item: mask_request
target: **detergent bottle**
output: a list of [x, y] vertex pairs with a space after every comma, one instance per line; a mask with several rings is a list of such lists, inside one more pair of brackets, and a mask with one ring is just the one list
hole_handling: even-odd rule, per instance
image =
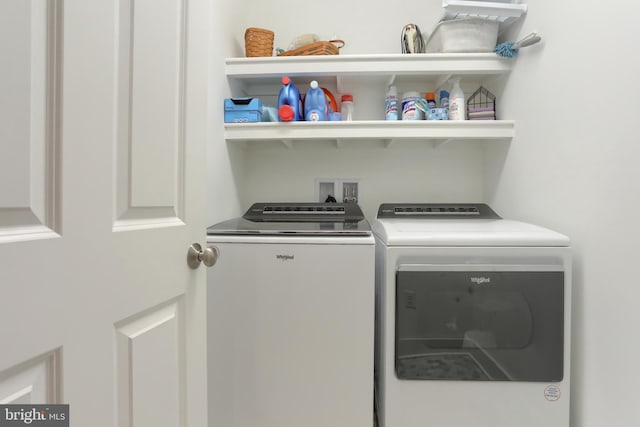
[[282, 78], [282, 87], [280, 90], [278, 97], [278, 118], [280, 122], [299, 121], [303, 120], [302, 103], [300, 92], [292, 82], [289, 77], [286, 76]]
[[310, 87], [305, 96], [304, 109], [305, 121], [324, 121], [328, 120], [328, 111], [327, 100], [324, 91], [319, 86], [316, 80], [311, 81]]

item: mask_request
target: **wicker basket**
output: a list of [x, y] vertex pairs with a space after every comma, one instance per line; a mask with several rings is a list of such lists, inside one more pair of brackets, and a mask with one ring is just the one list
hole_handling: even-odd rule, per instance
[[274, 32], [269, 30], [251, 27], [246, 29], [245, 34], [245, 51], [246, 57], [269, 57], [273, 55]]
[[308, 44], [295, 49], [278, 54], [278, 56], [299, 56], [322, 55], [337, 55], [339, 51], [345, 44], [343, 40], [332, 40], [328, 41], [320, 41]]

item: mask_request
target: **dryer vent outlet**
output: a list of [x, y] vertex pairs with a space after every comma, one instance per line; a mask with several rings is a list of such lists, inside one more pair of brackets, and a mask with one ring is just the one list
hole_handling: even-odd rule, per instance
[[325, 202], [330, 201], [333, 199], [338, 199], [335, 197], [336, 193], [336, 186], [335, 182], [320, 181], [318, 184], [318, 193], [317, 202]]

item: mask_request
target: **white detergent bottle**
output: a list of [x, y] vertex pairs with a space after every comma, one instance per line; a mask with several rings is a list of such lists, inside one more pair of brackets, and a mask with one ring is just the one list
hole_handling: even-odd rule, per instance
[[466, 108], [464, 94], [460, 86], [460, 79], [456, 77], [453, 81], [453, 85], [449, 97], [449, 120], [465, 120], [466, 117], [465, 112]]

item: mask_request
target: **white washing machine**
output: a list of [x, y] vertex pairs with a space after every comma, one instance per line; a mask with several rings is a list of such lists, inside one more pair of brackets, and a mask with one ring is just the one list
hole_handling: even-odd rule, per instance
[[230, 427], [370, 427], [373, 419], [374, 297], [375, 241], [367, 221], [357, 204], [279, 203], [256, 203], [240, 218], [214, 225], [208, 229], [208, 244], [219, 248], [219, 258], [215, 268], [208, 270], [208, 300], [209, 414], [211, 425]]
[[372, 225], [377, 242], [376, 291], [376, 347], [375, 376], [377, 413], [380, 427], [471, 427], [568, 427], [570, 394], [570, 327], [571, 269], [570, 242], [566, 236], [534, 225], [502, 219], [485, 204], [382, 204]]

